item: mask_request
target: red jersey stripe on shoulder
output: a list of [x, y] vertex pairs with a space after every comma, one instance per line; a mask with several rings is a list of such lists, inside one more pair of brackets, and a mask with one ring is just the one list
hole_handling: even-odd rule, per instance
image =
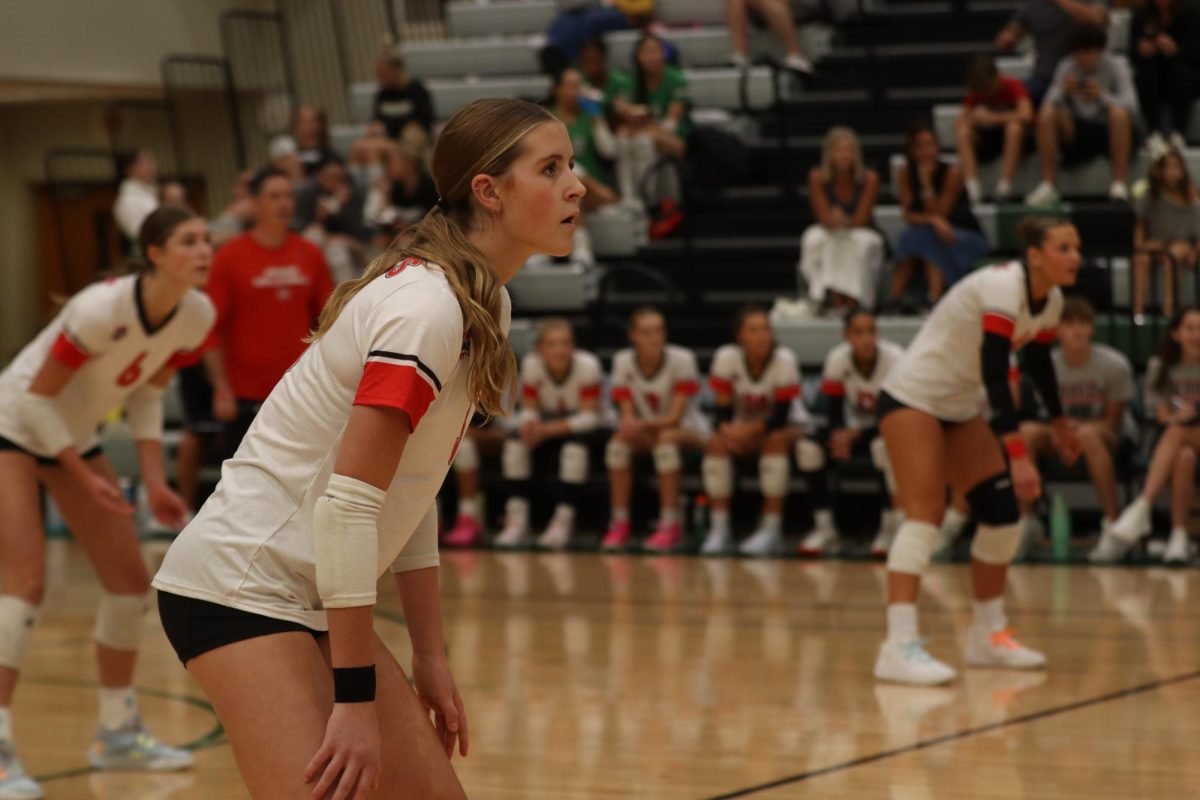
[[726, 380], [718, 377], [714, 375], [709, 377], [709, 383], [713, 391], [719, 394], [733, 394], [733, 384]]
[[70, 336], [68, 332], [64, 329], [55, 340], [51, 349], [51, 355], [58, 362], [72, 369], [78, 369], [90, 358], [89, 354], [77, 343]]
[[820, 392], [827, 396], [835, 398], [841, 398], [845, 396], [845, 388], [843, 383], [839, 381], [827, 380], [823, 380], [820, 387]]
[[382, 361], [370, 361], [365, 365], [353, 405], [393, 407], [405, 411], [410, 418], [412, 429], [416, 430], [417, 426], [435, 397], [434, 389], [413, 364]]
[[696, 395], [699, 391], [700, 385], [697, 380], [683, 380], [677, 382], [673, 388], [673, 393], [691, 396]]
[[580, 389], [580, 398], [584, 400], [597, 399], [600, 397], [601, 391], [601, 387], [598, 383], [590, 386], [585, 386]]
[[1057, 327], [1041, 330], [1035, 337], [1034, 341], [1043, 344], [1050, 344], [1054, 343], [1057, 337]]
[[614, 402], [628, 401], [632, 399], [632, 392], [629, 387], [621, 386], [613, 387], [611, 391], [611, 397]]
[[796, 384], [788, 386], [780, 387], [775, 390], [774, 396], [775, 402], [788, 402], [801, 396], [801, 387]]
[[992, 333], [1008, 339], [1012, 339], [1015, 329], [1015, 321], [1011, 318], [1001, 313], [993, 311], [989, 311], [984, 314], [982, 323], [985, 333]]

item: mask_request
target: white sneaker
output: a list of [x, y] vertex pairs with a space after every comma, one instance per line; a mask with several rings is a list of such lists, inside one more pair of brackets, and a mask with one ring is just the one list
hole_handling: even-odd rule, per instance
[[1109, 529], [1102, 532], [1099, 540], [1088, 556], [1089, 562], [1095, 564], [1113, 564], [1122, 560], [1135, 543], [1118, 538]]
[[1186, 565], [1191, 559], [1191, 543], [1187, 531], [1182, 529], [1175, 529], [1171, 534], [1163, 556], [1163, 563], [1170, 565]]
[[887, 526], [881, 526], [870, 546], [870, 553], [873, 558], [882, 558], [886, 557], [889, 551], [895, 535], [895, 530]]
[[1110, 563], [1104, 559], [1106, 555], [1115, 551], [1115, 545], [1110, 541], [1112, 538], [1112, 522], [1106, 519], [1102, 519], [1101, 524], [1100, 536], [1094, 548], [1089, 552], [1088, 559], [1090, 563]]
[[1012, 182], [1002, 179], [997, 182], [994, 192], [994, 199], [999, 202], [1004, 202], [1011, 199], [1013, 192]]
[[729, 554], [732, 548], [731, 535], [729, 531], [714, 528], [709, 531], [701, 547], [700, 552], [703, 555], [724, 555]]
[[736, 69], [743, 70], [747, 69], [749, 65], [747, 54], [734, 51], [729, 56], [727, 59], [727, 63]]
[[990, 667], [1016, 669], [1039, 669], [1045, 667], [1046, 659], [1044, 654], [1026, 647], [1016, 640], [1011, 630], [1006, 628], [989, 634], [983, 631], [976, 625], [971, 625], [968, 629], [967, 641], [964, 654], [965, 662], [972, 667]]
[[14, 744], [10, 741], [0, 740], [0, 776], [0, 800], [41, 800], [45, 797], [45, 793], [37, 782], [27, 774], [19, 757], [16, 752]]
[[788, 55], [784, 58], [783, 65], [786, 69], [808, 75], [812, 74], [814, 70], [812, 62], [807, 58], [799, 54]]
[[558, 551], [565, 550], [569, 544], [573, 533], [573, 523], [555, 516], [542, 534], [538, 537], [537, 543], [539, 547]]
[[742, 555], [758, 557], [772, 556], [778, 554], [782, 548], [782, 536], [779, 531], [771, 528], [763, 527], [756, 531], [739, 545], [738, 550]]
[[1111, 185], [1109, 191], [1109, 196], [1110, 200], [1122, 202], [1130, 202], [1129, 190], [1126, 184], [1121, 181], [1114, 181]]
[[956, 671], [951, 667], [937, 660], [926, 651], [920, 638], [914, 637], [905, 641], [885, 640], [881, 646], [874, 670], [875, 679], [888, 682], [922, 686], [930, 686], [948, 683], [956, 677]]
[[839, 535], [836, 528], [819, 526], [806, 534], [799, 547], [798, 551], [801, 555], [812, 556], [818, 556], [830, 553], [837, 549], [839, 545]]
[[1025, 204], [1029, 206], [1038, 207], [1046, 207], [1055, 205], [1059, 203], [1060, 197], [1054, 185], [1046, 181], [1043, 181], [1025, 197]]
[[1135, 543], [1150, 533], [1152, 528], [1151, 521], [1151, 505], [1140, 497], [1124, 509], [1116, 521], [1112, 524], [1111, 529], [1113, 536], [1131, 545]]
[[979, 204], [982, 200], [982, 190], [979, 182], [977, 178], [972, 178], [965, 181], [965, 189], [968, 195], [970, 203], [974, 205]]
[[530, 535], [527, 523], [519, 521], [505, 523], [503, 530], [493, 539], [493, 545], [500, 548], [519, 548], [528, 544]]

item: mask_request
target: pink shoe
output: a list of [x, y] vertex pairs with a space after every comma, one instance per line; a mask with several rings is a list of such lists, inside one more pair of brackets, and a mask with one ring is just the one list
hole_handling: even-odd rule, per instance
[[601, 543], [601, 549], [606, 551], [623, 550], [628, 546], [628, 542], [631, 530], [629, 519], [619, 521], [612, 521], [609, 526], [608, 530]]
[[652, 534], [644, 543], [644, 550], [665, 553], [678, 550], [682, 544], [682, 538], [681, 525], [677, 522], [667, 524], [659, 523]]
[[471, 516], [459, 515], [453, 528], [442, 537], [441, 541], [444, 546], [452, 548], [468, 548], [480, 545], [482, 541], [482, 528], [477, 519]]

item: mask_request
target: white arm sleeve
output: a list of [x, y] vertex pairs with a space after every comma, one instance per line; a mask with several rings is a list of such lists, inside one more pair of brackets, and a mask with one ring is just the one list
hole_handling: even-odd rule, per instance
[[439, 566], [440, 561], [438, 550], [438, 514], [436, 500], [419, 523], [405, 546], [389, 568], [393, 574]]
[[132, 392], [125, 400], [125, 410], [134, 440], [148, 440], [161, 441], [163, 429], [163, 405], [162, 400], [164, 389], [151, 383], [145, 383]]
[[325, 492], [317, 501], [313, 511], [312, 534], [317, 590], [325, 608], [344, 608], [375, 605], [378, 573], [378, 517], [387, 492], [364, 482], [334, 473], [330, 477]]

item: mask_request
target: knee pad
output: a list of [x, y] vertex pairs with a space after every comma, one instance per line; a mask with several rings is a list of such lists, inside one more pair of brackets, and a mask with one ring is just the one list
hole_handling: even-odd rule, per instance
[[102, 592], [101, 600], [98, 608], [94, 633], [94, 640], [98, 643], [115, 650], [126, 651], [137, 651], [142, 635], [142, 623], [147, 604], [146, 594], [120, 595]]
[[1020, 518], [1019, 506], [1014, 492], [1010, 475], [1005, 471], [986, 479], [967, 492], [966, 497], [973, 515], [980, 525], [999, 527], [1017, 523]]
[[0, 666], [19, 670], [25, 657], [29, 641], [36, 626], [39, 615], [39, 608], [18, 597], [4, 594], [0, 599]]
[[609, 439], [605, 451], [605, 465], [610, 470], [626, 470], [630, 468], [633, 455], [631, 445], [614, 437]]
[[938, 542], [939, 528], [929, 523], [905, 519], [900, 525], [888, 554], [887, 567], [889, 571], [920, 576], [928, 565]]
[[1010, 564], [1018, 551], [1021, 542], [1023, 526], [1019, 521], [1004, 525], [978, 524], [971, 548], [971, 557], [982, 562], [998, 566]]
[[478, 449], [473, 439], [468, 436], [464, 435], [459, 444], [452, 466], [456, 473], [472, 472], [479, 469], [479, 456]]
[[821, 446], [812, 440], [802, 439], [795, 444], [795, 458], [800, 472], [813, 472], [823, 469], [826, 463], [825, 453]]
[[876, 469], [882, 472], [889, 495], [893, 496], [897, 494], [894, 476], [885, 441], [882, 437], [877, 437], [871, 441], [870, 450], [872, 462]]
[[759, 476], [761, 492], [764, 497], [771, 498], [783, 497], [787, 492], [789, 473], [789, 464], [785, 455], [765, 455], [759, 459]]
[[560, 464], [559, 477], [562, 482], [572, 484], [583, 484], [588, 478], [588, 448], [582, 444], [575, 442], [569, 442], [563, 445], [560, 455]]
[[511, 480], [528, 480], [532, 474], [531, 454], [527, 446], [523, 443], [513, 438], [505, 441], [502, 451], [501, 459], [502, 477]]
[[704, 456], [702, 463], [702, 481], [705, 492], [711, 499], [722, 500], [731, 498], [733, 490], [733, 466], [731, 458], [720, 456]]
[[655, 446], [652, 451], [656, 473], [660, 475], [679, 472], [682, 468], [682, 461], [679, 447], [671, 442]]

